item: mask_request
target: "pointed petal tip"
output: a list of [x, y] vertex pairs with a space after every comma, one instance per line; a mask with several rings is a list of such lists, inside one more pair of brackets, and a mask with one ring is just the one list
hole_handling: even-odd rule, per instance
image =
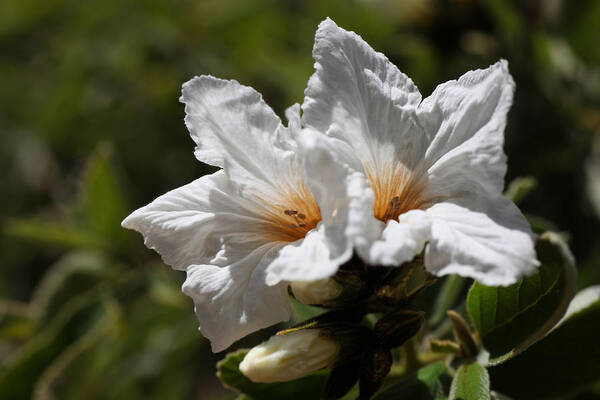
[[139, 231], [138, 218], [139, 210], [136, 210], [126, 217], [121, 223], [121, 227], [128, 229]]
[[327, 27], [335, 27], [337, 28], [338, 26], [328, 15], [324, 20], [319, 23], [318, 28], [319, 29]]

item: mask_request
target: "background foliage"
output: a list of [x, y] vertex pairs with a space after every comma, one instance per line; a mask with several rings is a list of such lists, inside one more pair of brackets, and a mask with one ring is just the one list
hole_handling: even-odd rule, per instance
[[[425, 96], [439, 83], [506, 57], [518, 86], [506, 133], [506, 151], [510, 159], [507, 181], [530, 174], [538, 185], [519, 204], [537, 229], [566, 232], [578, 264], [580, 288], [600, 281], [600, 91], [600, 0], [529, 0], [361, 0], [253, 0], [145, 1], [5, 0], [0, 3], [0, 168], [2, 172], [0, 211], [0, 399], [162, 399], [167, 398], [230, 399], [236, 395], [222, 388], [215, 376], [215, 363], [223, 355], [213, 355], [197, 329], [191, 302], [178, 290], [184, 276], [165, 267], [156, 254], [144, 248], [140, 235], [119, 228], [123, 216], [161, 194], [212, 170], [193, 159], [193, 145], [183, 123], [183, 106], [177, 102], [181, 84], [195, 75], [210, 74], [255, 87], [280, 116], [290, 104], [302, 101], [304, 87], [312, 71], [311, 47], [317, 24], [328, 15], [342, 27], [356, 31], [413, 79]], [[600, 399], [600, 385], [595, 385], [577, 399]], [[235, 347], [249, 346], [273, 330], [247, 338]]]

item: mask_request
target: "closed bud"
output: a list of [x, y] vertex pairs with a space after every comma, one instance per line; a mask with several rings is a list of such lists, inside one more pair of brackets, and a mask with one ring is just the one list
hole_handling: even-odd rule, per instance
[[379, 319], [374, 328], [375, 333], [381, 344], [389, 349], [398, 347], [417, 334], [424, 320], [424, 312], [415, 309], [411, 307], [398, 309], [388, 313]]
[[459, 345], [461, 356], [466, 359], [472, 359], [476, 357], [479, 352], [479, 349], [467, 324], [460, 315], [452, 310], [448, 310], [447, 314], [450, 319], [455, 337]]
[[291, 290], [295, 298], [302, 303], [312, 305], [321, 305], [337, 298], [342, 293], [343, 289], [341, 285], [331, 278], [312, 281], [296, 281], [291, 283]]
[[301, 329], [281, 335], [272, 336], [269, 340], [251, 349], [239, 366], [240, 371], [252, 381], [265, 383], [287, 381], [303, 377], [319, 369], [329, 367], [334, 364], [340, 350], [340, 343], [328, 335], [323, 334], [319, 329]]

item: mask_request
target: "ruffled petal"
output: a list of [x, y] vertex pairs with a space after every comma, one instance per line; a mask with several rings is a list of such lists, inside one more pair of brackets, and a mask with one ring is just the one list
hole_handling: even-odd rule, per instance
[[367, 259], [370, 264], [375, 265], [381, 265], [398, 266], [412, 259], [423, 250], [426, 242], [430, 239], [431, 233], [431, 219], [425, 210], [412, 210], [401, 215], [398, 221], [390, 220], [383, 230], [380, 239], [374, 242], [369, 250]]
[[376, 169], [402, 158], [410, 168], [420, 159], [425, 148], [426, 143], [415, 121], [415, 109], [421, 99], [421, 95], [411, 80], [397, 69], [383, 54], [376, 52], [357, 34], [341, 29], [331, 19], [327, 19], [320, 24], [316, 34], [313, 52], [316, 71], [309, 80], [302, 109], [304, 125], [339, 139], [353, 148], [356, 156], [369, 168]]
[[437, 275], [457, 274], [463, 276], [473, 278], [487, 285], [493, 286], [513, 284], [521, 277], [533, 273], [539, 264], [536, 258], [533, 241], [530, 235], [519, 230], [510, 229], [498, 224], [486, 215], [449, 203], [439, 203], [428, 209], [427, 213], [431, 219], [431, 238], [425, 254], [425, 266], [431, 272]]
[[191, 183], [171, 191], [159, 197], [149, 204], [135, 211], [122, 222], [123, 227], [138, 231], [143, 235], [146, 246], [158, 252], [166, 263], [177, 269], [182, 270], [192, 264], [200, 264], [209, 263], [219, 265], [230, 263], [247, 254], [257, 247], [269, 241], [265, 234], [264, 226], [260, 215], [253, 211], [253, 206], [248, 198], [244, 200], [243, 188], [238, 187], [231, 182], [222, 170], [210, 175], [204, 176]]
[[484, 70], [470, 71], [456, 81], [450, 81], [438, 86], [430, 97], [425, 99], [419, 107], [418, 112], [419, 121], [431, 141], [425, 154], [424, 167], [428, 170], [429, 186], [432, 191], [431, 195], [442, 201], [459, 195], [463, 197], [467, 194], [474, 198], [478, 197], [482, 191], [499, 194], [503, 190], [506, 167], [506, 157], [503, 151], [504, 135], [507, 114], [512, 102], [514, 87], [514, 83], [508, 71], [507, 61], [503, 60]]
[[196, 145], [195, 155], [199, 160], [215, 166], [223, 167], [232, 178], [240, 183], [250, 181], [256, 189], [277, 190], [277, 176], [293, 174], [293, 153], [288, 147], [292, 141], [289, 136], [290, 132], [282, 126], [281, 121], [273, 111], [263, 100], [261, 95], [252, 88], [241, 85], [236, 80], [222, 80], [207, 75], [194, 78], [183, 85], [180, 101], [185, 103], [185, 122]]
[[187, 269], [187, 278], [182, 287], [183, 292], [193, 299], [195, 311], [200, 323], [200, 330], [204, 336], [210, 340], [213, 352], [218, 352], [224, 350], [237, 340], [255, 331], [288, 319], [290, 315], [290, 308], [286, 285], [269, 286], [265, 285], [265, 268], [276, 255], [281, 245], [265, 245], [256, 249], [233, 264], [223, 267], [208, 265], [194, 265]]
[[277, 257], [268, 267], [266, 282], [270, 285], [275, 285], [282, 281], [312, 281], [326, 278], [335, 274], [339, 266], [350, 258], [351, 253], [347, 251], [340, 253], [335, 253], [336, 248], [330, 244], [324, 233], [323, 225], [321, 224], [318, 229], [313, 229], [307, 234], [305, 238], [292, 243], [282, 248]]

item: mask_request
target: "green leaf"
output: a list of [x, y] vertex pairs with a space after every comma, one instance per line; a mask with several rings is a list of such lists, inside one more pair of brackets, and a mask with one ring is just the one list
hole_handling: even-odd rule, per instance
[[89, 161], [82, 182], [80, 197], [80, 203], [85, 217], [90, 227], [94, 232], [116, 244], [126, 237], [125, 231], [121, 228], [120, 223], [128, 212], [111, 160], [112, 146], [103, 142]]
[[294, 319], [299, 323], [318, 316], [326, 312], [327, 310], [323, 308], [304, 304], [292, 297], [290, 297], [290, 302], [292, 306], [294, 313]]
[[105, 305], [101, 298], [100, 292], [91, 290], [76, 297], [66, 304], [49, 324], [22, 347], [11, 358], [3, 367], [0, 377], [0, 399], [22, 399], [29, 398], [37, 380], [49, 364], [66, 348], [85, 332], [88, 327], [92, 326], [98, 315], [102, 315], [106, 309]]
[[546, 233], [540, 237], [536, 245], [537, 254], [541, 264], [536, 274], [524, 278], [509, 287], [488, 287], [476, 282], [468, 292], [467, 307], [470, 317], [482, 340], [484, 346], [490, 353], [490, 364], [496, 364], [514, 356], [544, 336], [560, 319], [564, 314], [576, 288], [576, 272], [573, 259], [566, 245], [557, 234]]
[[490, 373], [494, 388], [518, 400], [525, 399], [547, 399], [566, 395], [575, 392], [600, 379], [600, 369], [597, 364], [600, 359], [600, 346], [597, 341], [600, 336], [600, 286], [594, 286], [580, 292], [571, 302], [567, 315], [551, 333], [517, 357], [490, 369]]
[[476, 362], [473, 363], [462, 365], [457, 372], [452, 382], [449, 399], [452, 400], [490, 400], [490, 380], [486, 369]]
[[446, 400], [451, 381], [451, 377], [445, 365], [440, 362], [436, 362], [420, 369], [413, 375], [385, 388], [374, 396], [372, 400], [393, 400], [403, 398], [417, 400]]
[[65, 373], [69, 366], [82, 354], [92, 348], [104, 337], [109, 334], [118, 321], [119, 315], [118, 309], [115, 303], [107, 302], [104, 312], [101, 316], [94, 321], [92, 326], [88, 330], [62, 351], [60, 355], [53, 360], [46, 368], [36, 383], [35, 394], [35, 399], [45, 399], [62, 398], [55, 391], [55, 387], [60, 387], [60, 380], [66, 378]]
[[16, 301], [0, 299], [0, 337], [4, 343], [13, 341], [16, 342], [21, 342], [27, 339], [34, 333], [35, 323], [29, 304]]
[[49, 245], [70, 248], [103, 249], [107, 247], [107, 242], [99, 236], [94, 233], [62, 223], [51, 222], [34, 219], [12, 219], [7, 221], [3, 228], [4, 232], [8, 235], [22, 239], [35, 242], [40, 242]]
[[217, 365], [217, 375], [225, 386], [253, 398], [264, 400], [277, 400], [281, 399], [292, 400], [317, 399], [321, 397], [329, 372], [322, 370], [302, 378], [288, 382], [266, 383], [255, 383], [251, 381], [239, 371], [239, 365], [249, 350], [241, 350], [236, 352], [228, 354], [224, 360], [220, 361]]
[[65, 303], [69, 302], [75, 296], [88, 290], [102, 282], [102, 278], [106, 273], [108, 261], [102, 253], [83, 251], [74, 251], [67, 254], [50, 267], [33, 294], [31, 305], [38, 318], [37, 324], [42, 327], [58, 314]]

